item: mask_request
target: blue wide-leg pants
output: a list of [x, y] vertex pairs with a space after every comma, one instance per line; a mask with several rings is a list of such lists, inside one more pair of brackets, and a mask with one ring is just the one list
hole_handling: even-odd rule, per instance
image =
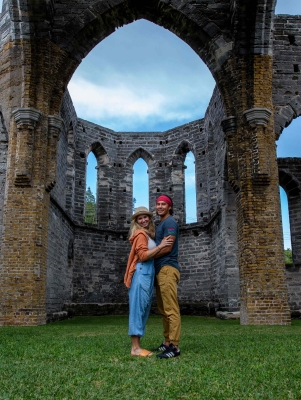
[[128, 292], [129, 296], [129, 330], [128, 334], [131, 336], [137, 336], [142, 337], [145, 333], [146, 324], [149, 314], [152, 302], [154, 283], [154, 261], [152, 259], [145, 262], [141, 262], [137, 263], [135, 272], [133, 276], [131, 286]]

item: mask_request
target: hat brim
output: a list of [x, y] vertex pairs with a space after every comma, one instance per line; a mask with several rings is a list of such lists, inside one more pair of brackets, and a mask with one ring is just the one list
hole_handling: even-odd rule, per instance
[[139, 210], [139, 212], [132, 215], [131, 219], [134, 220], [139, 216], [142, 215], [147, 215], [151, 217], [153, 217], [153, 214], [150, 212], [142, 211], [140, 212]]

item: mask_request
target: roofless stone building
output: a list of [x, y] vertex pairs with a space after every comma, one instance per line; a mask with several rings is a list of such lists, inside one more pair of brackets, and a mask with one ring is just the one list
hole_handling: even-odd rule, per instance
[[[150, 203], [154, 205], [157, 194], [168, 193], [174, 198], [175, 214], [181, 226], [180, 262], [182, 267], [182, 279], [179, 294], [183, 309], [201, 312], [241, 310], [241, 324], [290, 324], [291, 311], [301, 309], [300, 276], [301, 253], [300, 228], [301, 208], [300, 195], [301, 165], [299, 159], [276, 159], [276, 141], [284, 128], [301, 113], [300, 76], [301, 16], [274, 15], [275, 0], [97, 0], [91, 1], [49, 0], [4, 0], [0, 25], [0, 226], [1, 259], [0, 280], [0, 324], [5, 325], [33, 325], [42, 324], [67, 310], [77, 313], [100, 313], [101, 303], [117, 310], [128, 300], [122, 280], [129, 246], [126, 239], [132, 208], [132, 172], [135, 161], [142, 156], [148, 166]], [[206, 64], [216, 81], [216, 87], [204, 118], [165, 132], [126, 133], [113, 131], [77, 118], [66, 87], [81, 60], [101, 41], [117, 28], [141, 18], [151, 21], [168, 29], [188, 44]], [[197, 210], [198, 223], [184, 224], [183, 162], [188, 151], [192, 151], [196, 161]], [[97, 225], [84, 223], [86, 168], [87, 156], [91, 150], [97, 159]], [[294, 265], [286, 269], [284, 263], [279, 194], [279, 177], [289, 199]]]

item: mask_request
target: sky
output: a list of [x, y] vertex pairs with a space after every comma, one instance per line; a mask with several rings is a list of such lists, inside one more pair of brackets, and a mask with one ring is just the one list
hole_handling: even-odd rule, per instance
[[[208, 105], [215, 83], [207, 67], [188, 45], [168, 31], [147, 21], [141, 20], [121, 28], [104, 40], [89, 54], [76, 71], [69, 85], [69, 89], [78, 114], [83, 118], [118, 131], [163, 131], [202, 117]], [[301, 157], [301, 149], [296, 146], [301, 128], [301, 118], [297, 118], [285, 129], [277, 144], [277, 157]], [[134, 166], [134, 196], [136, 200], [136, 206], [143, 205], [148, 206], [148, 177], [146, 173], [147, 168], [145, 162], [139, 159]], [[187, 222], [196, 221], [195, 204], [194, 160], [189, 153], [184, 161], [187, 166], [185, 173], [187, 212]], [[291, 248], [287, 200], [285, 192], [280, 189], [283, 221], [284, 248]], [[301, 14], [301, 1], [293, 0], [282, 0], [277, 3], [276, 14]]]
[[[68, 86], [76, 110], [79, 117], [117, 131], [164, 131], [203, 117], [211, 96], [215, 83], [208, 69], [202, 61], [188, 45], [169, 31], [145, 20], [140, 20], [116, 30], [91, 51], [76, 70]], [[301, 149], [296, 146], [301, 128], [301, 117], [285, 129], [277, 145], [277, 153], [279, 157], [301, 157]], [[148, 179], [143, 171], [146, 167], [140, 158], [134, 167], [134, 196], [137, 200], [136, 205], [148, 205]], [[189, 212], [194, 209], [193, 202], [195, 198], [194, 161], [188, 153], [185, 163], [187, 168], [185, 177], [186, 183], [187, 222], [192, 222], [196, 217]], [[301, 0], [278, 0], [275, 14], [301, 14]], [[289, 239], [289, 226], [287, 212], [286, 197], [283, 191], [281, 197], [284, 237]], [[95, 192], [95, 166], [92, 159], [88, 159], [88, 176], [87, 185]], [[290, 247], [290, 241], [286, 239], [285, 248]], [[139, 197], [139, 193], [144, 193], [143, 197]]]
[[89, 54], [76, 71], [68, 87], [78, 113], [83, 118], [117, 131], [164, 131], [199, 118], [204, 115], [215, 84], [211, 74], [205, 65], [191, 48], [169, 31], [150, 22], [143, 20], [139, 20], [133, 23], [118, 29], [104, 40]]

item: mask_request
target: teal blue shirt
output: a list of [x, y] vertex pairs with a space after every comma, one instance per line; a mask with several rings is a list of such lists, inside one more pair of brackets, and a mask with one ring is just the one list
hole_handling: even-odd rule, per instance
[[155, 239], [156, 245], [159, 245], [164, 237], [170, 235], [177, 237], [172, 248], [171, 252], [159, 258], [155, 258], [155, 270], [156, 276], [160, 270], [163, 266], [168, 265], [175, 267], [179, 270], [178, 257], [178, 245], [179, 229], [178, 225], [176, 221], [172, 216], [169, 216], [159, 224], [156, 230], [156, 234]]

